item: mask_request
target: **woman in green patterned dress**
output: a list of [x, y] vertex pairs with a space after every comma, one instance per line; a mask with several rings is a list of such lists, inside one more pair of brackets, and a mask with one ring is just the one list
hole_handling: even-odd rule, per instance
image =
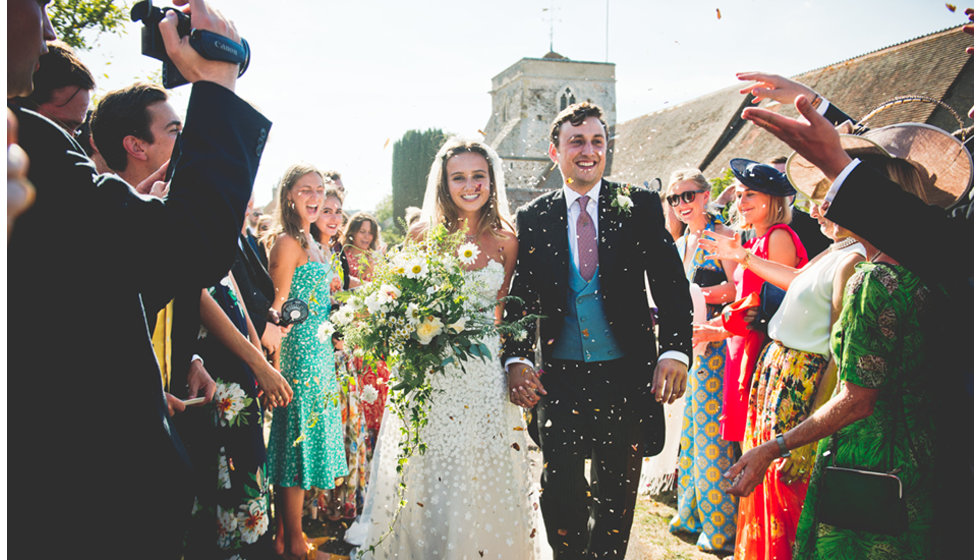
[[[842, 313], [832, 332], [832, 353], [839, 367], [839, 380], [833, 397], [802, 424], [747, 452], [724, 476], [735, 481], [731, 492], [745, 497], [759, 484], [770, 462], [792, 449], [820, 439], [817, 458], [800, 521], [793, 556], [797, 559], [904, 559], [929, 557], [933, 514], [933, 460], [931, 442], [934, 436], [933, 409], [935, 405], [927, 380], [924, 333], [930, 331], [930, 291], [919, 278], [864, 239], [858, 238], [870, 256], [868, 262], [860, 263], [847, 285]], [[842, 528], [820, 522], [817, 516], [821, 495], [821, 482], [833, 448], [836, 465], [878, 472], [896, 471], [901, 481], [908, 512], [908, 529], [894, 536]], [[923, 198], [922, 178], [914, 167], [899, 158], [863, 156], [862, 161], [876, 166], [906, 190]]]
[[270, 272], [276, 292], [272, 307], [278, 313], [287, 299], [299, 299], [309, 306], [309, 315], [305, 321], [292, 325], [280, 348], [280, 370], [293, 389], [294, 399], [287, 407], [274, 410], [268, 449], [268, 477], [276, 487], [278, 520], [276, 550], [289, 558], [305, 558], [310, 547], [302, 531], [302, 513], [305, 491], [313, 488], [334, 489], [348, 473], [339, 405], [339, 391], [334, 369], [333, 351], [329, 337], [318, 336], [329, 315], [331, 290], [339, 287], [339, 278], [310, 232], [322, 211], [325, 189], [320, 171], [310, 165], [294, 165], [287, 170], [279, 186], [279, 231], [269, 256]]

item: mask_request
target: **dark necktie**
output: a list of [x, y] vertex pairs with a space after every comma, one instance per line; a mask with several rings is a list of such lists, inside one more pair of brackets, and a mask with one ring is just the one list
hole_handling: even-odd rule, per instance
[[586, 209], [589, 199], [587, 195], [577, 199], [581, 210], [576, 225], [576, 231], [578, 250], [580, 274], [585, 281], [589, 281], [593, 276], [598, 264], [596, 229], [591, 218]]

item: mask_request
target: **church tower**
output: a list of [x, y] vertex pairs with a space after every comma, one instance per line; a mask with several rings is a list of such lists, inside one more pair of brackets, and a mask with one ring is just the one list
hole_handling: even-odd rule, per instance
[[[577, 102], [590, 101], [603, 109], [606, 122], [611, 132], [616, 122], [615, 89], [615, 65], [611, 63], [573, 61], [553, 51], [540, 58], [524, 58], [492, 78], [492, 114], [485, 129], [487, 143], [495, 149], [502, 159], [506, 177], [507, 193], [512, 211], [542, 193], [561, 186], [561, 175], [548, 156], [551, 122], [562, 109]], [[607, 155], [607, 173], [611, 166], [611, 143]]]

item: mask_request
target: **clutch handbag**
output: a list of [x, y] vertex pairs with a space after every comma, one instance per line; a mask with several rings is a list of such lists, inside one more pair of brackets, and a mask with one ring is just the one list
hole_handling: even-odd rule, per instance
[[908, 525], [908, 516], [902, 489], [902, 483], [898, 476], [893, 473], [886, 473], [831, 465], [825, 468], [820, 484], [817, 516], [820, 522], [841, 528], [890, 535], [898, 535], [905, 531]]
[[781, 304], [786, 292], [782, 289], [768, 282], [764, 282], [759, 292], [760, 304], [759, 311], [752, 325], [758, 330], [763, 331], [767, 330], [769, 321], [774, 315]]
[[721, 284], [727, 281], [727, 277], [725, 271], [713, 268], [703, 267], [699, 267], [695, 268], [692, 280], [693, 283], [703, 288]]

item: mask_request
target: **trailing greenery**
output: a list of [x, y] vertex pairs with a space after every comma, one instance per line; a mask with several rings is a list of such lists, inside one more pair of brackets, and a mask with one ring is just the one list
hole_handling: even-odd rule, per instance
[[410, 206], [422, 206], [429, 169], [439, 149], [447, 138], [446, 133], [438, 129], [430, 129], [425, 131], [409, 130], [393, 145], [392, 164], [392, 216], [402, 234], [405, 234], [403, 224], [405, 209]]

